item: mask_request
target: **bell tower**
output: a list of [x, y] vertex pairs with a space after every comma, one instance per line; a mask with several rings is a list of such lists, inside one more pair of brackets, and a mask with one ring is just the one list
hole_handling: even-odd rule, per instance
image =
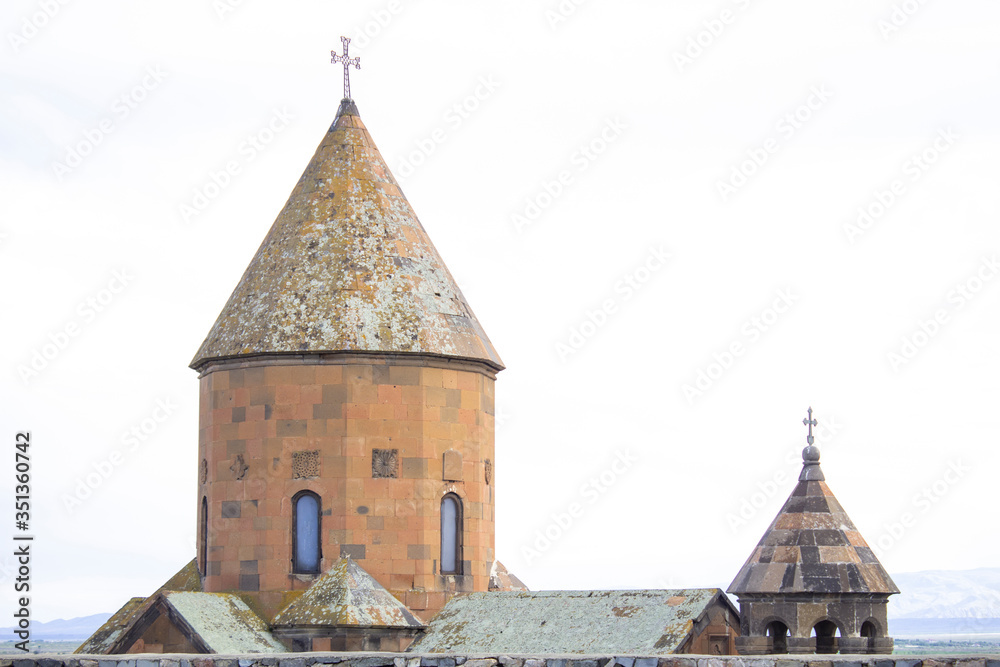
[[740, 654], [803, 653], [855, 653], [884, 654], [892, 652], [893, 640], [887, 634], [887, 597], [900, 592], [826, 484], [819, 462], [820, 454], [811, 430], [817, 423], [810, 408], [803, 424], [808, 426], [807, 446], [803, 450], [803, 467], [796, 487], [726, 592], [739, 596], [741, 635], [735, 642]]
[[197, 561], [205, 592], [238, 591], [254, 600], [269, 619], [342, 557], [349, 557], [417, 615], [429, 620], [456, 591], [487, 591], [494, 558], [494, 381], [503, 364], [376, 147], [352, 99], [346, 95], [333, 122], [190, 365], [199, 373], [200, 403]]

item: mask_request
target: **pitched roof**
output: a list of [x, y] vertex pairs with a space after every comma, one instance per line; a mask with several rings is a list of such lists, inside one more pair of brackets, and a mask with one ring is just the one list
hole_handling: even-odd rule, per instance
[[143, 610], [146, 599], [141, 597], [134, 597], [129, 600], [96, 631], [75, 650], [75, 654], [107, 654], [126, 631], [132, 626]]
[[343, 351], [429, 354], [479, 360], [500, 371], [503, 364], [381, 156], [351, 100], [343, 100], [334, 121], [191, 364], [197, 371], [210, 360], [248, 355], [317, 353]]
[[[169, 614], [172, 620], [177, 619], [181, 621], [180, 625], [186, 624], [195, 637], [213, 654], [278, 653], [287, 652], [287, 648], [272, 636], [265, 622], [254, 613], [241, 598], [234, 594], [224, 593], [174, 592], [167, 591], [162, 594], [165, 601], [174, 613]], [[186, 628], [181, 627], [183, 634], [190, 635]]]
[[810, 444], [803, 451], [803, 468], [796, 487], [728, 589], [729, 593], [739, 595], [761, 593], [838, 593], [893, 594], [899, 591], [826, 483], [819, 465], [819, 450]]
[[320, 577], [301, 595], [275, 616], [272, 622], [272, 627], [311, 626], [336, 627], [420, 628], [425, 624], [351, 558], [341, 558], [333, 567]]
[[684, 644], [697, 620], [715, 603], [727, 605], [734, 615], [739, 615], [720, 589], [675, 589], [667, 590], [493, 592], [461, 594], [454, 596], [431, 622], [428, 629], [406, 650], [419, 653], [522, 654], [655, 654], [675, 652]]

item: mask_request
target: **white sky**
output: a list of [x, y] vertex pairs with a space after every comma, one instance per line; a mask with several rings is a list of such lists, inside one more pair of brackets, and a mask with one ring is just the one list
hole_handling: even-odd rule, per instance
[[[564, 0], [558, 2], [365, 2], [178, 0], [171, 2], [6, 0], [0, 10], [0, 307], [4, 314], [0, 441], [9, 442], [3, 495], [12, 494], [14, 434], [32, 430], [33, 614], [38, 621], [116, 610], [129, 596], [149, 594], [194, 555], [197, 379], [187, 366], [327, 129], [341, 97], [341, 68], [328, 62], [343, 33], [363, 66], [352, 74], [353, 97], [383, 154], [508, 367], [497, 379], [498, 557], [533, 589], [727, 586], [795, 484], [807, 406], [817, 411], [827, 481], [890, 572], [994, 566], [1000, 563], [993, 478], [998, 465], [1000, 296], [997, 161], [1000, 154], [1000, 6], [987, 0], [899, 1], [899, 30], [883, 36], [894, 2]], [[120, 462], [71, 513], [64, 500], [117, 450]], [[755, 154], [744, 181], [724, 199], [718, 187]], [[716, 377], [699, 397], [684, 395], [702, 371]], [[19, 371], [45, 350], [45, 367], [25, 381]], [[89, 153], [69, 171], [53, 167], [72, 150]], [[229, 161], [239, 169], [221, 189], [210, 186]], [[871, 208], [877, 217], [848, 234], [860, 207]], [[181, 215], [207, 187], [210, 198], [195, 215]], [[564, 531], [556, 521], [575, 502], [581, 510]], [[616, 479], [601, 493], [585, 485], [602, 474]], [[123, 435], [162, 416], [138, 442]], [[560, 534], [549, 546], [535, 541], [546, 530]], [[49, 344], [74, 330], [57, 353]], [[903, 357], [903, 338], [920, 345]], [[5, 606], [13, 582], [2, 575]]]

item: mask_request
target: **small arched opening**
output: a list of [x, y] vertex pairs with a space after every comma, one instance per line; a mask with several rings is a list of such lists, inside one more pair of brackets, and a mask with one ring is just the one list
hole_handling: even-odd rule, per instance
[[766, 634], [768, 641], [768, 652], [775, 654], [783, 654], [788, 652], [788, 626], [780, 620], [776, 620], [769, 623], [766, 627]]
[[824, 620], [814, 624], [811, 635], [815, 638], [816, 654], [832, 654], [838, 652], [838, 645], [837, 638], [839, 630], [837, 624], [829, 620]]
[[321, 503], [318, 495], [309, 491], [302, 491], [293, 498], [293, 572], [303, 574], [317, 574], [320, 569], [320, 539]]
[[207, 497], [203, 496], [201, 503], [200, 514], [199, 519], [200, 519], [198, 564], [200, 573], [203, 578], [207, 573], [208, 525], [208, 516]]
[[456, 494], [448, 493], [441, 500], [441, 525], [440, 534], [441, 538], [440, 567], [441, 574], [462, 575], [462, 525], [463, 521], [461, 500]]
[[875, 640], [879, 635], [878, 626], [871, 620], [867, 620], [862, 625], [860, 631], [861, 637], [865, 639], [868, 651], [871, 652], [874, 648]]

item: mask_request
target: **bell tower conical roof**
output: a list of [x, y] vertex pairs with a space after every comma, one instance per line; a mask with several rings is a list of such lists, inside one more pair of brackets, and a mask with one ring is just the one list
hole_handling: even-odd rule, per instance
[[803, 466], [797, 485], [727, 590], [731, 594], [853, 593], [886, 594], [900, 593], [898, 589], [828, 486], [819, 464], [819, 449], [814, 445], [811, 427], [807, 446], [803, 450]]
[[356, 352], [433, 355], [479, 361], [498, 371], [504, 365], [380, 154], [351, 99], [343, 99], [333, 123], [190, 365], [200, 371], [211, 361], [257, 355]]

